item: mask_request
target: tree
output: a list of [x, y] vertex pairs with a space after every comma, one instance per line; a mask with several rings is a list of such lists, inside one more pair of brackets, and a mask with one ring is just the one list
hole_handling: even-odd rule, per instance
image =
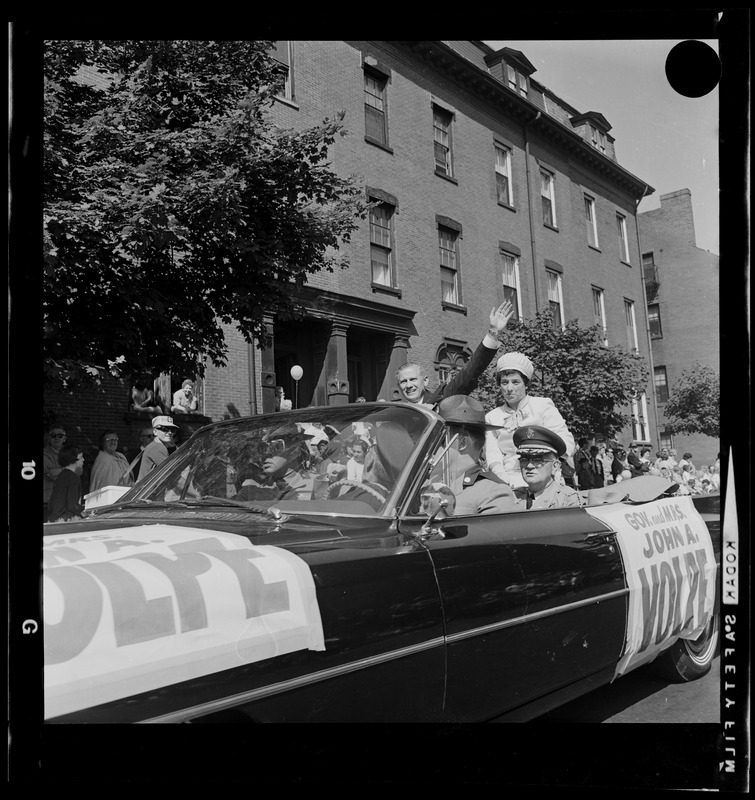
[[720, 434], [720, 379], [718, 373], [710, 367], [695, 362], [689, 370], [684, 371], [673, 387], [664, 410], [666, 421], [664, 425], [666, 431], [675, 434], [695, 434], [700, 433], [717, 439]]
[[[275, 127], [268, 112], [282, 83], [281, 67], [269, 56], [271, 41], [50, 41], [45, 48], [44, 207], [45, 277], [43, 287], [46, 378], [67, 386], [84, 376], [98, 378], [106, 368], [114, 374], [171, 371], [203, 375], [205, 358], [220, 366], [227, 360], [223, 326], [234, 323], [248, 342], [270, 343], [264, 317], [292, 318], [302, 314], [296, 295], [311, 274], [347, 265], [339, 249], [366, 214], [363, 194], [354, 177], [341, 178], [329, 167], [328, 150], [343, 131], [342, 113], [300, 132]], [[81, 79], [81, 67], [95, 68], [104, 77], [100, 87]]]
[[[517, 351], [526, 354], [536, 367], [528, 390], [530, 394], [551, 397], [576, 438], [600, 433], [611, 439], [629, 423], [631, 417], [620, 410], [644, 391], [649, 377], [649, 370], [644, 359], [617, 346], [607, 348], [603, 343], [603, 330], [598, 326], [580, 327], [577, 320], [569, 320], [562, 330], [554, 330], [550, 311], [542, 311], [529, 321], [510, 322], [500, 337], [504, 352]], [[495, 382], [495, 361], [481, 378], [475, 396], [489, 409], [500, 405], [500, 394]]]

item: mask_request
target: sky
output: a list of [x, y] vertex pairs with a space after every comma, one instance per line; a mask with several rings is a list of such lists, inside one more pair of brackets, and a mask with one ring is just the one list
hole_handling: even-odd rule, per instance
[[[614, 137], [618, 164], [654, 188], [653, 194], [640, 202], [639, 212], [660, 208], [660, 196], [683, 188], [691, 191], [697, 247], [719, 255], [718, 88], [700, 98], [683, 97], [671, 88], [665, 74], [666, 59], [673, 46], [682, 40], [561, 40], [557, 41], [527, 40], [486, 41], [495, 50], [505, 46], [521, 51], [536, 68], [533, 78], [581, 112], [594, 111], [602, 114], [611, 125], [610, 135]], [[718, 41], [702, 39], [709, 45], [718, 53]]]

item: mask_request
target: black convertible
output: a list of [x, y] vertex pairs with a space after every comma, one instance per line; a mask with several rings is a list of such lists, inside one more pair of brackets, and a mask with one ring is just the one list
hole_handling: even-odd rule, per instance
[[527, 721], [652, 660], [673, 679], [691, 680], [708, 672], [718, 644], [718, 508], [701, 516], [692, 497], [676, 495], [672, 484], [648, 500], [642, 477], [592, 495], [586, 507], [443, 518], [426, 505], [429, 475], [442, 473], [448, 436], [443, 420], [431, 410], [402, 403], [369, 403], [291, 411], [220, 422], [199, 430], [154, 472], [111, 504], [87, 510], [83, 519], [44, 526], [45, 719], [48, 723], [211, 722], [467, 722], [493, 720]]

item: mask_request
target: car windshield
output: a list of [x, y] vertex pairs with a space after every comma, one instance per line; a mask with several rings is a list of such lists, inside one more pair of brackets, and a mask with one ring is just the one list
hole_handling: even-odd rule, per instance
[[419, 451], [437, 422], [437, 417], [427, 410], [401, 403], [363, 403], [261, 415], [220, 423], [200, 430], [165, 462], [158, 473], [133, 489], [124, 500], [135, 503], [187, 505], [226, 505], [253, 510], [275, 508], [303, 513], [384, 514], [392, 511]]

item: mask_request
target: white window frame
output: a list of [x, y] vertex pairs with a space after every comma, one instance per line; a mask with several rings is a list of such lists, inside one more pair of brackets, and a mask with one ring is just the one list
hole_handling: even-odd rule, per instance
[[[371, 280], [374, 285], [395, 288], [396, 284], [396, 276], [395, 267], [393, 218], [396, 208], [389, 203], [383, 201], [369, 212], [370, 261], [371, 269]], [[373, 248], [382, 253], [387, 253], [388, 259], [388, 274], [389, 282], [376, 280], [375, 263], [382, 264], [373, 260]], [[387, 216], [380, 216], [382, 211], [388, 211]], [[384, 220], [388, 224], [379, 224]], [[369, 198], [373, 201], [378, 198]]]
[[598, 287], [592, 286], [593, 306], [593, 314], [597, 324], [602, 328], [603, 334], [603, 342], [604, 346], [608, 346], [607, 337], [607, 330], [605, 313], [604, 290]]
[[594, 147], [604, 153], [606, 152], [607, 143], [606, 134], [590, 123], [591, 137], [591, 141]]
[[[668, 400], [670, 395], [669, 390], [669, 385], [667, 369], [665, 365], [656, 365], [654, 369], [653, 379], [657, 402], [665, 404]], [[665, 399], [661, 399], [659, 391], [660, 388], [665, 388]], [[661, 381], [658, 380], [659, 374], [664, 379]]]
[[[519, 269], [519, 257], [509, 252], [500, 250], [502, 269], [502, 286], [512, 288], [516, 294], [516, 320], [522, 320], [521, 292]], [[507, 283], [507, 276], [510, 282]]]
[[565, 326], [565, 315], [563, 299], [562, 282], [562, 277], [560, 273], [554, 270], [546, 269], [546, 273], [548, 277], [548, 293], [549, 307], [552, 313], [552, 303], [558, 304], [561, 319], [559, 329], [563, 330]]
[[585, 220], [589, 245], [597, 249], [599, 248], [597, 221], [597, 208], [595, 198], [588, 194], [584, 194], [585, 214]]
[[[540, 169], [541, 183], [541, 201], [543, 217], [543, 224], [550, 227], [557, 228], [555, 196], [555, 174], [541, 167]], [[551, 219], [549, 223], [546, 218], [545, 207], [542, 201], [548, 201], [550, 205], [550, 213]]]
[[284, 100], [293, 101], [294, 97], [293, 74], [293, 42], [284, 40], [286, 47], [286, 61], [283, 61], [276, 57], [275, 53], [278, 51], [277, 42], [273, 52], [273, 58], [280, 64], [286, 65], [286, 75], [283, 93], [278, 96]]
[[625, 324], [627, 331], [627, 335], [631, 331], [633, 343], [630, 347], [630, 351], [635, 353], [639, 352], [636, 321], [634, 306], [635, 306], [635, 302], [624, 298], [625, 318]]
[[617, 225], [617, 229], [619, 241], [620, 253], [620, 257], [622, 261], [628, 264], [630, 263], [628, 241], [626, 223], [626, 216], [618, 212], [616, 213]]
[[[459, 232], [451, 228], [438, 224], [438, 235], [439, 257], [441, 280], [441, 294], [443, 303], [461, 306], [461, 294], [458, 249]], [[452, 298], [446, 297], [443, 286], [452, 285]], [[444, 273], [452, 273], [452, 282], [442, 280]], [[447, 247], [449, 243], [453, 246]]]
[[[659, 339], [663, 338], [663, 330], [659, 303], [651, 303], [647, 305], [648, 323], [648, 327], [651, 339]], [[653, 331], [652, 319], [654, 318], [657, 323], [657, 332]], [[651, 318], [651, 309], [657, 309], [657, 315]]]
[[[384, 146], [388, 146], [388, 125], [386, 92], [387, 88], [387, 78], [368, 69], [364, 69], [365, 82], [364, 86], [365, 106], [365, 134], [370, 140], [378, 142]], [[382, 118], [382, 135], [377, 137], [368, 132], [367, 123], [368, 109], [372, 109], [374, 114], [380, 114]]]
[[[434, 149], [435, 171], [448, 177], [453, 177], [453, 127], [454, 113], [436, 104], [433, 104], [433, 119]], [[442, 169], [439, 165], [438, 152], [438, 148], [443, 148], [445, 156], [445, 165]]]
[[[513, 190], [511, 172], [512, 156], [512, 152], [511, 148], [499, 143], [495, 143], [495, 161], [496, 183], [496, 194], [498, 202], [509, 206], [513, 206]], [[505, 180], [505, 198], [502, 199], [500, 190], [498, 177], [500, 174]]]

